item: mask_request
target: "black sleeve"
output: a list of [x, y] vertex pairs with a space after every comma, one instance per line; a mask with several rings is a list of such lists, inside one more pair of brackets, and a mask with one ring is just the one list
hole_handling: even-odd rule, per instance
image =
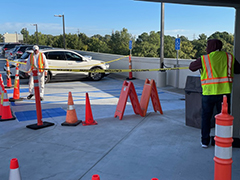
[[193, 72], [198, 70], [202, 68], [201, 58], [197, 58], [196, 60], [190, 63], [189, 68], [192, 72], [193, 70]]

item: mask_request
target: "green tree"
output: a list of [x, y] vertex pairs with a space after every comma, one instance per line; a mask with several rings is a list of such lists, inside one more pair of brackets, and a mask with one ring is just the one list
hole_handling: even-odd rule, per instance
[[180, 46], [181, 50], [179, 52], [179, 58], [186, 59], [190, 59], [194, 58], [197, 51], [196, 48], [195, 50], [193, 44], [189, 41], [188, 40], [186, 41], [181, 42], [181, 48]]
[[159, 55], [160, 39], [159, 32], [151, 31], [149, 34], [145, 32], [138, 36], [137, 41], [136, 39], [135, 47], [133, 49], [133, 55], [137, 56], [148, 57], [158, 57]]
[[193, 40], [192, 43], [194, 47], [194, 51], [195, 49], [196, 51], [195, 57], [192, 57], [195, 59], [201, 56], [202, 55], [206, 54], [206, 48], [207, 40], [207, 36], [204, 34], [200, 34], [198, 40]]
[[[174, 58], [176, 57], [175, 42], [175, 37], [169, 36], [164, 36], [164, 57], [167, 58]], [[158, 55], [160, 58], [160, 49]]]
[[233, 53], [234, 35], [233, 37], [233, 35], [226, 32], [218, 32], [218, 31], [214, 33], [207, 38], [210, 39], [218, 39], [222, 41], [223, 42], [223, 46], [222, 50], [228, 52]]
[[89, 42], [88, 46], [89, 44], [89, 49], [90, 51], [99, 52], [109, 52], [110, 50], [106, 42], [102, 41], [98, 38], [97, 39], [95, 35], [94, 37], [90, 38]]
[[0, 42], [3, 42], [3, 36], [4, 35], [0, 34]]
[[30, 43], [28, 41], [29, 37], [29, 33], [26, 28], [23, 28], [21, 31], [22, 36], [23, 34], [23, 42], [27, 44]]
[[[132, 36], [128, 31], [126, 28], [124, 28], [120, 31], [115, 31], [115, 33], [112, 33], [111, 39], [109, 43], [111, 49], [111, 53], [118, 54], [126, 55], [129, 54], [129, 42], [132, 38]], [[133, 43], [134, 45], [134, 42]]]

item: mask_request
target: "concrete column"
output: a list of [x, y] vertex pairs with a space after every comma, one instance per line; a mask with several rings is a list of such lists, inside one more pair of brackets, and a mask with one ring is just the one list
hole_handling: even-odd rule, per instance
[[157, 79], [156, 86], [159, 87], [165, 87], [166, 85], [166, 73], [168, 72], [164, 71], [158, 71], [157, 74]]
[[[240, 138], [240, 75], [234, 75], [233, 89], [232, 94], [232, 115], [234, 116], [233, 127], [233, 137], [236, 138]], [[240, 8], [236, 9], [235, 25], [234, 40], [234, 53], [235, 57], [238, 61], [240, 64], [240, 50], [239, 52], [240, 44]]]

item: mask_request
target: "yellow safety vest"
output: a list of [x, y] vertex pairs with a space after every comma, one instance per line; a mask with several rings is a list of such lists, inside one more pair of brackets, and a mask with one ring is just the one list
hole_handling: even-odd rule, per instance
[[[38, 69], [39, 67], [38, 71], [40, 72], [44, 72], [43, 67], [44, 69], [43, 56], [41, 52], [39, 52], [38, 63]], [[30, 56], [31, 68], [32, 71], [34, 68], [34, 54], [33, 52]]]
[[233, 55], [231, 53], [227, 53], [222, 51], [214, 51], [207, 55], [205, 55], [201, 56], [202, 67], [201, 76], [202, 94], [205, 95], [215, 95], [226, 94], [230, 94], [232, 90], [232, 85], [234, 73], [234, 63], [235, 59]]

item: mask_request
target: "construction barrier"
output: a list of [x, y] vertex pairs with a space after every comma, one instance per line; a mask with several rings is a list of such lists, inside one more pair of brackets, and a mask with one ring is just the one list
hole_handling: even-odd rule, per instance
[[152, 101], [153, 107], [155, 112], [159, 111], [162, 115], [163, 114], [157, 90], [156, 85], [154, 80], [149, 81], [149, 79], [146, 79], [145, 82], [143, 89], [142, 95], [141, 97], [140, 104], [142, 111], [143, 116], [146, 116], [148, 106], [150, 98], [150, 96]]
[[128, 97], [129, 95], [131, 102], [132, 106], [135, 114], [139, 114], [139, 115], [143, 116], [141, 108], [139, 102], [138, 97], [135, 90], [134, 84], [131, 82], [124, 81], [122, 86], [121, 93], [119, 99], [114, 116], [115, 117], [117, 117], [118, 116], [121, 121], [125, 110], [125, 109]]
[[157, 91], [156, 85], [154, 80], [148, 81], [150, 80], [146, 79], [144, 86], [140, 103], [139, 103], [137, 94], [135, 90], [135, 88], [132, 82], [130, 82], [124, 81], [119, 99], [114, 116], [115, 117], [117, 117], [118, 116], [120, 120], [122, 119], [125, 109], [128, 97], [129, 95], [131, 102], [132, 106], [135, 114], [141, 115], [142, 117], [146, 116], [146, 114], [149, 102], [150, 96], [152, 101], [153, 107], [155, 112], [158, 111], [162, 114], [163, 114], [160, 102]]
[[72, 94], [73, 93], [69, 92], [68, 97], [68, 105], [66, 118], [65, 122], [64, 122], [60, 125], [65, 126], [76, 126], [82, 122], [82, 120], [78, 120], [74, 104], [72, 96]]
[[10, 163], [10, 167], [9, 180], [21, 180], [21, 176], [20, 174], [18, 160], [17, 158], [12, 158], [14, 159], [11, 159]]
[[233, 162], [232, 157], [232, 147], [233, 137], [232, 139], [233, 131], [233, 121], [234, 117], [228, 114], [228, 111], [227, 96], [223, 97], [222, 109], [221, 113], [215, 116], [216, 121], [215, 134], [215, 139], [214, 137], [215, 143], [215, 155], [214, 159], [215, 163], [214, 180], [231, 180], [232, 162]]
[[96, 125], [98, 124], [97, 121], [94, 120], [93, 117], [90, 103], [88, 93], [86, 93], [86, 97], [85, 112], [85, 121], [83, 122], [82, 123], [83, 126], [92, 125]]
[[17, 63], [16, 70], [14, 85], [14, 88], [13, 97], [9, 99], [10, 102], [21, 101], [25, 98], [21, 98], [20, 95], [20, 90], [19, 75], [19, 70], [18, 65]]
[[11, 78], [10, 73], [9, 61], [7, 59], [6, 62], [6, 68], [7, 82], [7, 86], [4, 88], [11, 88], [12, 86]]
[[40, 98], [39, 86], [38, 77], [38, 72], [35, 68], [32, 72], [33, 72], [34, 84], [35, 101], [36, 105], [37, 119], [37, 124], [28, 125], [25, 127], [35, 130], [51, 126], [55, 125], [53, 124], [55, 123], [45, 122], [47, 121], [43, 122], [42, 119], [42, 114]]

